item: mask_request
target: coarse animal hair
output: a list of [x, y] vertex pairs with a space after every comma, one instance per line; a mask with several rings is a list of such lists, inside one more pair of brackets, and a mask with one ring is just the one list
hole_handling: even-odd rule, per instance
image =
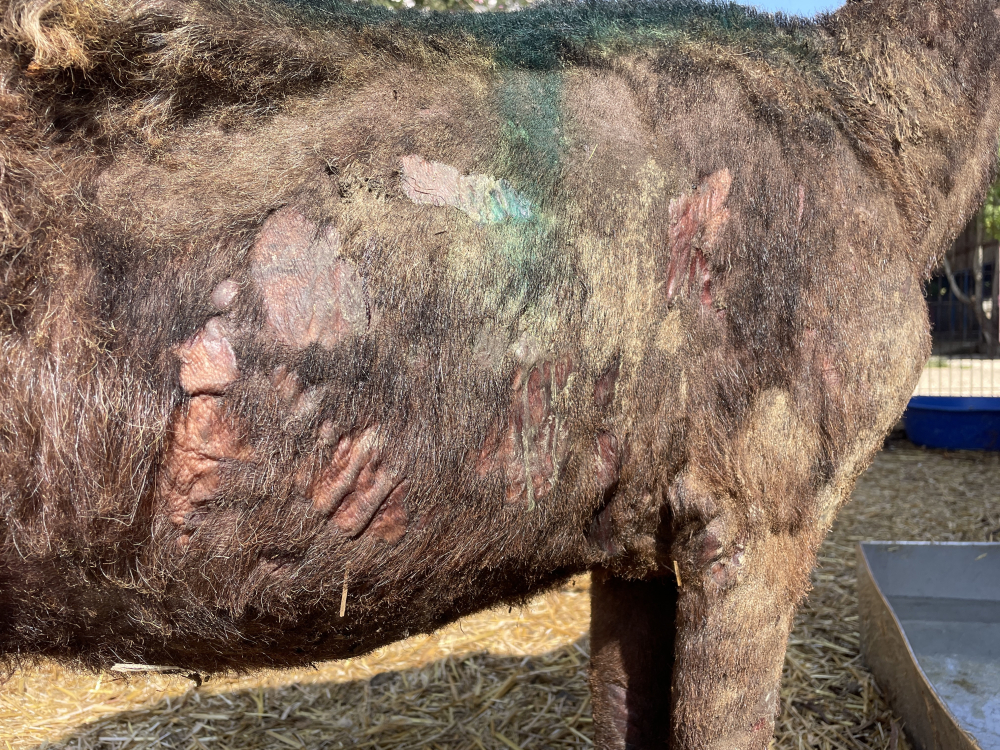
[[[595, 570], [594, 713], [601, 744], [764, 747], [772, 727], [781, 655], [820, 540], [910, 395], [930, 347], [921, 285], [980, 201], [993, 174], [999, 125], [996, 1], [856, 0], [813, 21], [688, 0], [553, 2], [508, 15], [396, 12], [353, 3], [228, 0], [0, 0], [0, 525], [0, 651], [8, 669], [42, 655], [101, 670], [122, 661], [234, 671], [355, 655], [500, 602], [517, 602], [580, 571]], [[671, 632], [648, 673], [637, 633]], [[659, 698], [635, 702], [639, 684]]]

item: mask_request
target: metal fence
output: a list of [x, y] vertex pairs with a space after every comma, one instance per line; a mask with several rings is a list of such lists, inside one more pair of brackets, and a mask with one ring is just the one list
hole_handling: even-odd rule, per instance
[[[940, 355], [971, 354], [978, 350], [983, 340], [979, 322], [970, 307], [955, 297], [945, 277], [939, 274], [930, 280], [925, 291], [933, 338], [933, 354]], [[994, 265], [987, 263], [983, 267], [984, 311], [993, 320], [994, 291], [993, 287]], [[975, 280], [972, 269], [962, 269], [955, 272], [954, 276], [958, 287], [967, 296], [974, 297]]]
[[930, 360], [923, 371], [914, 395], [925, 396], [971, 396], [1000, 397], [1000, 359], [981, 356], [948, 356], [934, 355]]
[[[914, 396], [1000, 397], [1000, 358], [985, 356], [982, 352], [988, 350], [984, 345], [985, 339], [978, 320], [971, 307], [956, 298], [945, 275], [941, 273], [930, 280], [925, 289], [932, 334], [932, 356], [922, 374]], [[992, 309], [996, 304], [994, 271], [997, 264], [986, 262], [983, 266], [983, 309], [989, 320], [995, 338], [997, 310]], [[975, 281], [972, 268], [958, 268], [954, 273], [956, 285], [965, 296], [974, 297]], [[988, 256], [996, 259], [998, 250], [990, 246]]]
[[928, 307], [933, 335], [933, 350], [935, 354], [944, 355], [970, 353], [977, 349], [981, 341], [981, 332], [979, 323], [970, 307], [953, 298], [936, 301], [928, 301]]

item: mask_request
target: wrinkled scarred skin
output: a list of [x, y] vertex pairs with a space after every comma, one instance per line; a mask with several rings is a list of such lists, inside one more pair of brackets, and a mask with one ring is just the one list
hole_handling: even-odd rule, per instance
[[996, 2], [857, 1], [816, 23], [780, 22], [737, 8], [683, 2], [550, 5], [510, 15], [393, 14], [353, 4], [290, 8], [225, 0], [0, 2], [0, 233], [4, 273], [0, 282], [0, 649], [10, 666], [38, 654], [101, 669], [122, 661], [216, 670], [299, 664], [358, 654], [500, 602], [518, 602], [579, 572], [593, 570], [592, 691], [599, 747], [763, 750], [772, 735], [785, 642], [823, 535], [910, 395], [929, 349], [921, 283], [984, 194], [997, 146]]

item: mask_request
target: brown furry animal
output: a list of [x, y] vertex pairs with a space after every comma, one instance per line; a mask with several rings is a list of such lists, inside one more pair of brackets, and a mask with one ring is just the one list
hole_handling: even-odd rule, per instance
[[813, 24], [684, 0], [552, 4], [509, 15], [398, 14], [352, 4], [211, 0], [0, 0], [0, 383], [0, 524], [0, 649], [11, 667], [36, 654], [102, 669], [122, 660], [221, 671], [351, 656], [499, 602], [517, 602], [580, 571], [593, 570], [593, 714], [601, 748], [765, 749], [772, 732], [785, 642], [821, 538], [911, 393], [930, 346], [920, 284], [977, 205], [991, 174], [999, 126], [996, 0], [859, 0]]

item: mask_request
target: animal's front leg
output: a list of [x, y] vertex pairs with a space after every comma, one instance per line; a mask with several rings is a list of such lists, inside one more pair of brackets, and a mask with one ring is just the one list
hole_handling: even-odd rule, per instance
[[765, 750], [770, 742], [779, 705], [781, 669], [796, 605], [804, 592], [814, 557], [813, 546], [805, 534], [763, 532], [754, 538], [722, 533], [725, 527], [717, 520], [675, 548], [681, 582], [678, 599], [672, 689], [672, 750]]
[[614, 577], [604, 569], [592, 572], [591, 601], [591, 687], [596, 743], [601, 750], [668, 748], [670, 729], [670, 685], [673, 656], [674, 616], [677, 598], [677, 588], [671, 575], [645, 582]]

